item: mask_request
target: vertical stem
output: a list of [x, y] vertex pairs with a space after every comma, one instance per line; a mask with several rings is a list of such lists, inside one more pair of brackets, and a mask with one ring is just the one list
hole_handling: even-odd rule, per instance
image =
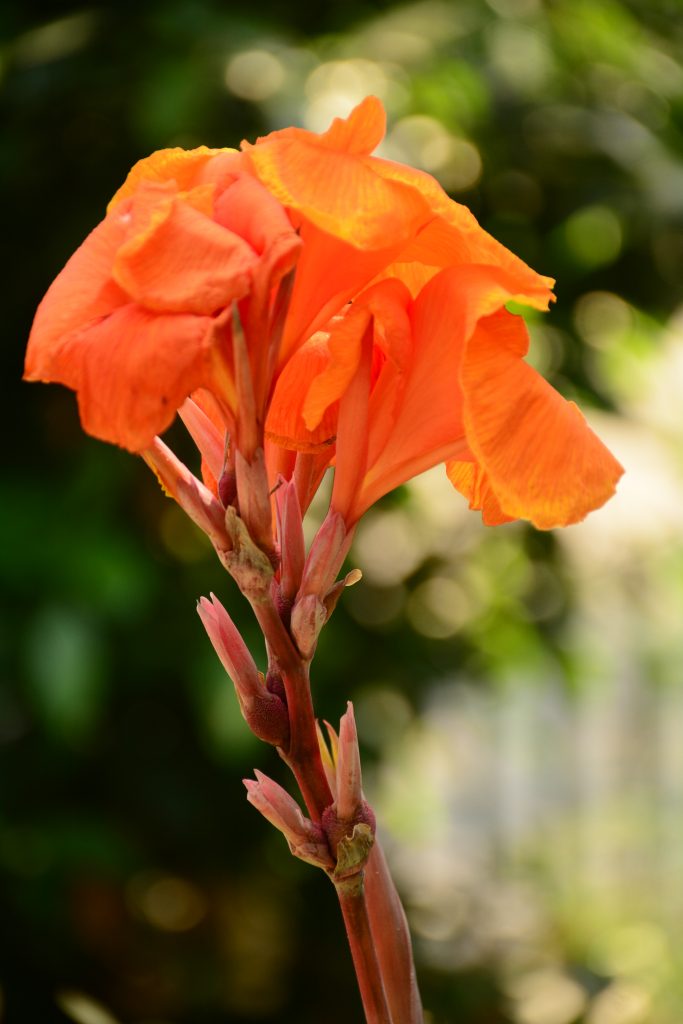
[[290, 745], [283, 757], [294, 773], [312, 820], [319, 821], [325, 808], [331, 804], [333, 799], [322, 763], [318, 741], [307, 666], [296, 650], [272, 601], [268, 600], [251, 603], [265, 638], [281, 670], [286, 693], [290, 724]]
[[366, 1024], [392, 1024], [370, 927], [363, 891], [362, 872], [359, 876], [337, 883], [336, 887], [354, 965], [366, 1018]]
[[404, 910], [392, 879], [379, 839], [377, 835], [365, 869], [365, 899], [372, 934], [393, 1022], [397, 1024], [423, 1024], [424, 1018], [416, 978], [409, 930]]

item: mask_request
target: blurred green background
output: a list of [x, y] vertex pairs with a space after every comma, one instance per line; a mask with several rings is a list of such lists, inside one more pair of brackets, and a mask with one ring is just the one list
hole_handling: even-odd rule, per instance
[[583, 525], [544, 535], [520, 524], [486, 531], [437, 469], [382, 503], [362, 525], [352, 557], [366, 578], [345, 596], [320, 646], [315, 679], [318, 712], [336, 722], [350, 696], [356, 703], [369, 799], [375, 804], [413, 928], [420, 981], [430, 1024], [680, 1024], [683, 1014], [683, 10], [680, 0], [428, 0], [404, 6], [361, 0], [328, 5], [305, 0], [30, 4], [9, 1], [0, 9], [4, 308], [0, 576], [2, 586], [0, 724], [0, 1019], [10, 1024], [204, 1024], [288, 1021], [318, 1024], [362, 1019], [332, 888], [323, 876], [290, 858], [283, 841], [246, 803], [240, 779], [257, 767], [283, 780], [278, 759], [250, 737], [193, 608], [198, 597], [214, 589], [257, 646], [253, 625], [207, 547], [137, 459], [82, 435], [73, 396], [64, 389], [18, 383], [32, 313], [52, 278], [92, 226], [135, 159], [163, 146], [228, 145], [292, 123], [320, 130], [370, 92], [384, 99], [390, 126], [383, 154], [425, 168], [534, 268], [558, 279], [556, 307], [532, 321], [533, 361], [566, 396], [576, 398], [628, 470], [615, 501]]

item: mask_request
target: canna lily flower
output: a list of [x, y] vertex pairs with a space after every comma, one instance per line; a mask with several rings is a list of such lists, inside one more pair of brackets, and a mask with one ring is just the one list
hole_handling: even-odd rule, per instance
[[[271, 410], [271, 420], [281, 435], [291, 430], [294, 444], [301, 444], [307, 428], [314, 436], [324, 418], [336, 437], [336, 470], [331, 509], [343, 516], [348, 529], [385, 493], [431, 466], [445, 461], [449, 478], [491, 525], [523, 517], [543, 529], [575, 523], [610, 497], [623, 470], [584, 421], [575, 405], [562, 399], [523, 359], [529, 343], [523, 319], [504, 310], [506, 301], [524, 299], [525, 279], [502, 267], [472, 265], [440, 270], [413, 298], [403, 278], [386, 278], [365, 291], [315, 341], [327, 353], [322, 372], [319, 352], [306, 368], [307, 345], [302, 348], [280, 379]], [[290, 398], [295, 368], [301, 393], [297, 407]]]
[[[25, 379], [61, 382], [77, 391], [83, 429], [95, 436], [139, 452], [169, 426], [182, 402], [198, 388], [208, 389], [220, 401], [228, 419], [236, 415], [236, 389], [230, 340], [233, 303], [242, 302], [246, 322], [263, 319], [272, 290], [294, 265], [302, 244], [280, 204], [243, 167], [243, 159], [235, 151], [201, 148], [193, 151], [165, 150], [137, 163], [111, 202], [106, 216], [71, 258], [48, 291], [37, 312], [27, 350]], [[264, 351], [255, 351], [254, 362], [264, 364]]]
[[344, 304], [379, 274], [406, 278], [413, 284], [424, 284], [443, 267], [467, 264], [498, 265], [518, 277], [528, 305], [547, 310], [554, 281], [540, 276], [484, 231], [467, 208], [449, 198], [435, 179], [421, 171], [370, 155], [385, 134], [385, 114], [379, 99], [369, 95], [345, 120], [335, 119], [329, 129], [320, 135], [294, 127], [271, 133], [252, 146], [243, 143], [244, 153], [257, 177], [286, 208], [304, 243], [282, 347], [283, 359], [343, 308]]
[[347, 533], [373, 501], [417, 473], [443, 460], [453, 483], [490, 524], [524, 516], [542, 528], [575, 522], [610, 497], [621, 470], [572, 405], [563, 401], [523, 361], [527, 343], [523, 323], [503, 310], [510, 298], [543, 311], [552, 299], [552, 279], [540, 276], [485, 232], [466, 208], [450, 199], [430, 175], [371, 155], [384, 134], [385, 114], [377, 98], [370, 97], [320, 135], [296, 127], [274, 132], [241, 150], [163, 150], [138, 163], [112, 200], [106, 217], [69, 261], [39, 306], [26, 355], [26, 379], [62, 382], [76, 390], [85, 430], [135, 451], [149, 451], [155, 435], [169, 427], [178, 408], [201, 451], [204, 485], [224, 506], [232, 503], [237, 491], [265, 550], [273, 525], [263, 494], [281, 478], [295, 479], [302, 512], [328, 464], [337, 466], [332, 508], [343, 518]]

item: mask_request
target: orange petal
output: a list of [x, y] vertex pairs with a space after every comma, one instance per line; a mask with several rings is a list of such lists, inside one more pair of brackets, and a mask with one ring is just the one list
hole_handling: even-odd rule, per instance
[[[384, 494], [423, 470], [458, 453], [463, 444], [462, 401], [459, 380], [460, 366], [465, 347], [468, 291], [454, 288], [452, 271], [446, 271], [431, 280], [415, 301], [411, 312], [412, 352], [402, 374], [404, 378], [400, 402], [396, 405], [393, 397], [397, 389], [397, 380], [389, 362], [384, 366], [371, 397], [368, 463], [370, 467], [355, 510], [360, 514]], [[376, 434], [372, 425], [381, 422], [389, 409], [393, 420], [389, 432], [384, 425]]]
[[375, 158], [372, 163], [376, 173], [387, 180], [413, 188], [421, 195], [434, 215], [400, 253], [398, 262], [423, 264], [434, 267], [444, 267], [470, 263], [498, 266], [516, 281], [515, 290], [522, 302], [545, 311], [552, 300], [553, 279], [539, 275], [483, 229], [469, 209], [450, 198], [434, 178], [423, 172], [405, 165]]
[[577, 522], [611, 498], [623, 469], [589, 427], [573, 402], [567, 402], [521, 358], [529, 344], [523, 319], [502, 311], [482, 321], [468, 345], [461, 376], [465, 398], [464, 415], [468, 444], [486, 480], [477, 479], [469, 497], [478, 489], [485, 505], [489, 487], [505, 517], [528, 519], [539, 528], [547, 529]]
[[485, 473], [475, 462], [452, 459], [446, 461], [446, 469], [448, 477], [454, 487], [468, 499], [470, 510], [482, 510], [482, 519], [485, 525], [490, 526], [500, 525], [512, 521], [514, 517], [508, 516], [503, 512]]
[[[279, 254], [282, 248], [295, 252], [301, 247], [301, 242], [284, 209], [258, 181], [247, 175], [241, 175], [215, 199], [213, 215], [216, 222], [243, 238], [260, 257], [266, 256], [276, 249]], [[290, 259], [287, 270], [294, 260]]]
[[108, 213], [124, 199], [134, 195], [142, 183], [175, 181], [177, 190], [182, 191], [192, 187], [207, 169], [207, 165], [215, 157], [220, 157], [226, 154], [236, 154], [236, 150], [222, 149], [212, 149], [202, 146], [192, 150], [185, 150], [177, 147], [157, 151], [137, 162], [130, 171], [124, 183], [115, 194], [108, 206]]
[[300, 233], [303, 246], [297, 266], [294, 289], [288, 313], [280, 360], [285, 361], [296, 346], [316, 331], [325, 328], [331, 318], [341, 310], [349, 300], [369, 284], [395, 257], [400, 247], [396, 240], [391, 247], [366, 251], [358, 249], [348, 242], [341, 240], [304, 221]]
[[[334, 118], [329, 128], [324, 132], [317, 134], [301, 128], [292, 127], [272, 132], [268, 135], [257, 139], [256, 146], [287, 144], [293, 142], [325, 148], [335, 151], [361, 155], [369, 155], [383, 139], [386, 129], [386, 115], [380, 100], [374, 96], [368, 96], [353, 109], [347, 118]], [[242, 142], [242, 148], [251, 154], [254, 146], [247, 142]]]
[[338, 406], [334, 403], [324, 410], [313, 429], [309, 430], [305, 423], [303, 414], [305, 400], [312, 382], [320, 375], [325, 373], [330, 364], [330, 356], [327, 334], [317, 333], [298, 349], [286, 365], [277, 382], [266, 422], [266, 435], [269, 440], [289, 449], [306, 452], [329, 451], [332, 456], [335, 437]]
[[412, 303], [410, 293], [403, 283], [395, 279], [381, 281], [368, 289], [357, 298], [355, 305], [368, 307], [374, 316], [374, 337], [375, 349], [369, 415], [370, 419], [369, 460], [370, 466], [378, 453], [384, 449], [394, 428], [409, 380], [414, 352], [411, 319]]
[[398, 382], [390, 377], [389, 366], [380, 377], [371, 398], [370, 422], [380, 424], [390, 409], [394, 409], [391, 428], [386, 422], [381, 431], [371, 429], [368, 462], [371, 468], [367, 476], [362, 504], [366, 507], [401, 483], [441, 461], [458, 456], [466, 449], [460, 376], [467, 343], [480, 319], [489, 315], [516, 296], [517, 279], [497, 266], [466, 265], [446, 269], [434, 276], [420, 292], [414, 303], [412, 312], [413, 350], [409, 366], [404, 372], [400, 401], [396, 404], [395, 396], [399, 389]]
[[[128, 303], [128, 297], [111, 279], [111, 267], [116, 253], [126, 236], [126, 227], [116, 215], [111, 215], [95, 228], [73, 255], [50, 287], [37, 310], [28, 344], [25, 367], [25, 379], [48, 381], [59, 379], [63, 383], [73, 386], [70, 379], [74, 374], [59, 356], [63, 344], [70, 334], [109, 314], [117, 307]], [[55, 376], [54, 362], [59, 362], [59, 377]]]
[[112, 275], [129, 296], [147, 309], [166, 312], [182, 312], [210, 315], [245, 294], [249, 289], [251, 269], [257, 264], [256, 254], [242, 238], [216, 223], [205, 212], [211, 209], [213, 186], [205, 185], [179, 196], [169, 195], [167, 189], [154, 184], [142, 184], [132, 199], [131, 215], [131, 235], [116, 254]]
[[76, 389], [83, 428], [94, 436], [138, 452], [149, 446], [154, 436], [169, 427], [178, 408], [191, 391], [212, 381], [214, 322], [211, 318], [177, 314], [154, 315], [133, 305], [118, 307], [110, 316], [66, 338], [53, 365], [53, 379]]
[[386, 115], [380, 100], [374, 96], [367, 96], [353, 109], [347, 118], [335, 118], [327, 131], [318, 136], [320, 144], [332, 150], [364, 155], [368, 155], [377, 147], [384, 137], [386, 130]]
[[225, 402], [221, 405], [217, 400], [213, 393], [205, 388], [201, 388], [192, 392], [190, 398], [212, 425], [215, 435], [222, 439], [222, 449], [220, 462], [213, 457], [210, 464], [206, 457], [202, 455], [201, 466], [201, 473], [204, 484], [213, 493], [218, 495], [218, 482], [222, 473], [225, 454], [225, 448], [226, 434], [235, 436], [236, 430], [236, 425], [230, 409]]
[[368, 310], [354, 306], [349, 309], [347, 316], [337, 318], [329, 325], [327, 342], [328, 360], [326, 365], [313, 379], [307, 392], [302, 411], [303, 419], [308, 430], [312, 430], [320, 424], [326, 410], [335, 402], [339, 400], [348, 387], [357, 369], [361, 354], [361, 342], [370, 317]]
[[252, 271], [249, 299], [240, 308], [240, 316], [249, 350], [257, 401], [263, 404], [271, 386], [271, 376], [279, 352], [270, 353], [270, 344], [281, 346], [281, 335], [270, 329], [271, 296], [281, 279], [294, 267], [302, 248], [302, 241], [280, 203], [251, 175], [243, 174], [215, 200], [214, 219], [245, 240], [258, 257]]
[[267, 136], [245, 150], [255, 174], [280, 202], [323, 230], [359, 249], [383, 249], [398, 241], [406, 243], [432, 216], [422, 196], [415, 189], [376, 174], [373, 159], [365, 155], [381, 138], [384, 129], [383, 114], [379, 101], [371, 97], [358, 106], [346, 120], [337, 119], [328, 131], [320, 135], [300, 129], [286, 129]]

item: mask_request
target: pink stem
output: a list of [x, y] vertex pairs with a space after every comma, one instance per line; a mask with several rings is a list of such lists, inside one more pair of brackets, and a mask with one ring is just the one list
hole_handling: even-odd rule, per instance
[[424, 1018], [414, 968], [410, 936], [406, 917], [392, 878], [377, 835], [365, 869], [365, 897], [372, 935], [393, 1024], [422, 1024]]
[[268, 600], [251, 604], [270, 650], [276, 659], [283, 678], [290, 722], [290, 739], [288, 750], [283, 752], [283, 756], [295, 776], [310, 815], [314, 821], [320, 821], [324, 810], [334, 801], [322, 763], [319, 746], [307, 667], [296, 650], [272, 601]]
[[338, 883], [336, 887], [359, 987], [367, 1024], [393, 1024], [393, 1019], [390, 1015], [374, 944], [363, 891], [362, 874], [350, 880]]

